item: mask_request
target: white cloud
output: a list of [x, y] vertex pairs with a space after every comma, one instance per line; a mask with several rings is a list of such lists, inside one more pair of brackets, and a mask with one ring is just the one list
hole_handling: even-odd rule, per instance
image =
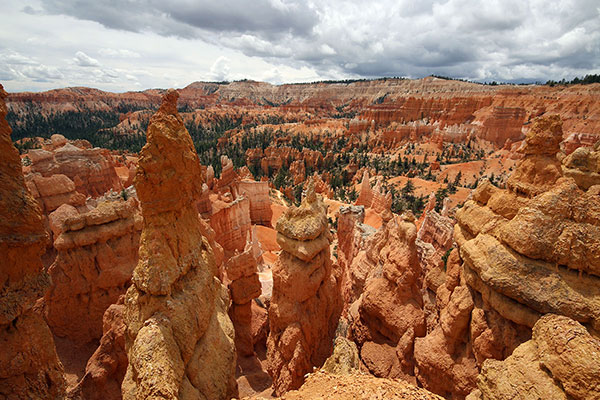
[[98, 50], [99, 54], [106, 57], [127, 58], [140, 58], [141, 56], [140, 54], [134, 51], [129, 50], [125, 49], [102, 48]]
[[210, 69], [209, 75], [211, 78], [211, 80], [218, 81], [224, 81], [230, 79], [230, 69], [229, 65], [230, 61], [227, 57], [221, 56], [214, 62]]
[[100, 63], [95, 59], [89, 56], [83, 52], [81, 51], [77, 51], [73, 60], [74, 61], [76, 65], [84, 67], [96, 67], [100, 66]]
[[[266, 80], [275, 83], [365, 77], [394, 76], [420, 77], [433, 74], [480, 80], [540, 80], [570, 78], [600, 71], [600, 11], [596, 0], [492, 0], [484, 2], [473, 0], [379, 0], [366, 4], [361, 0], [306, 1], [302, 0], [257, 0], [250, 6], [241, 1], [177, 0], [170, 2], [151, 0], [129, 0], [114, 8], [113, 0], [82, 2], [74, 0], [6, 0], [0, 18], [0, 79], [7, 80], [7, 90], [40, 90], [59, 86], [87, 85], [109, 90], [118, 90], [185, 85], [197, 80], [249, 79]], [[40, 80], [25, 75], [26, 66], [28, 74], [40, 70]], [[5, 43], [11, 43], [10, 53], [6, 47]]]

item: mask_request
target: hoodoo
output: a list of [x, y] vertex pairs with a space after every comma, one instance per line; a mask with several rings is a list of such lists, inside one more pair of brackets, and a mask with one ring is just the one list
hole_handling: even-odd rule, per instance
[[18, 151], [11, 142], [11, 129], [6, 121], [7, 109], [3, 99], [8, 95], [0, 84], [0, 252], [1, 256], [0, 281], [0, 397], [11, 399], [63, 399], [65, 395], [65, 383], [63, 367], [57, 356], [52, 335], [44, 320], [33, 308], [38, 298], [42, 296], [50, 284], [49, 275], [43, 271], [41, 256], [44, 252], [47, 239], [39, 206], [26, 187]]
[[326, 215], [326, 208], [320, 195], [315, 194], [314, 183], [312, 179], [300, 206], [288, 209], [276, 223], [277, 241], [282, 250], [278, 261], [273, 268], [273, 293], [269, 310], [270, 332], [267, 343], [268, 349], [267, 368], [273, 379], [273, 386], [276, 394], [280, 395], [286, 391], [299, 388], [304, 381], [304, 377], [315, 366], [321, 366], [332, 352], [333, 339], [341, 308], [339, 277], [334, 273], [330, 256], [330, 233]]
[[126, 326], [125, 344], [129, 363], [122, 387], [124, 399], [226, 399], [237, 395], [237, 387], [234, 377], [235, 361], [234, 328], [227, 314], [229, 297], [226, 289], [217, 278], [217, 267], [209, 244], [203, 234], [195, 203], [201, 190], [202, 181], [198, 159], [190, 136], [176, 108], [178, 93], [170, 89], [163, 97], [161, 106], [151, 119], [147, 133], [147, 143], [141, 151], [135, 182], [144, 221], [140, 242], [138, 265], [133, 272], [132, 283], [126, 294], [124, 319]]

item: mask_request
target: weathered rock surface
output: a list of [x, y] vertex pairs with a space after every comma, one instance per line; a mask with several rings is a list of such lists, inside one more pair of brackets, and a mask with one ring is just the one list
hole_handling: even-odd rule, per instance
[[525, 158], [521, 160], [507, 182], [508, 188], [514, 193], [528, 197], [533, 197], [550, 189], [562, 174], [561, 165], [555, 155], [560, 150], [559, 145], [562, 140], [562, 121], [558, 115], [548, 117], [536, 119], [527, 133], [523, 145], [519, 151], [524, 154]]
[[368, 271], [363, 292], [360, 297], [350, 308], [350, 315], [352, 336], [361, 347], [361, 359], [375, 376], [401, 378], [414, 382], [414, 364], [412, 352], [415, 337], [424, 336], [426, 332], [425, 318], [420, 290], [423, 277], [417, 254], [416, 239], [417, 233], [412, 214], [404, 214], [400, 216], [393, 216], [388, 210], [388, 215], [384, 218], [385, 224], [378, 232], [373, 235], [365, 246], [367, 250], [363, 257], [356, 257], [353, 262], [365, 265], [364, 269]]
[[122, 190], [122, 184], [116, 172], [114, 161], [108, 150], [99, 148], [87, 149], [78, 147], [68, 142], [64, 142], [64, 144], [51, 151], [42, 149], [29, 150], [28, 155], [32, 162], [31, 169], [33, 173], [39, 173], [45, 177], [61, 174], [66, 176], [74, 182], [76, 191], [87, 196], [98, 197], [111, 189]]
[[298, 390], [288, 392], [280, 399], [293, 400], [334, 399], [344, 400], [365, 399], [415, 400], [442, 400], [443, 398], [421, 388], [417, 387], [398, 379], [377, 378], [367, 374], [355, 373], [344, 375], [336, 375], [321, 371], [317, 371], [308, 377], [305, 384]]
[[591, 186], [600, 184], [600, 141], [589, 147], [580, 147], [575, 150], [562, 161], [563, 165], [562, 168], [565, 176], [573, 178], [579, 187], [583, 190], [588, 190]]
[[[457, 223], [454, 228], [454, 238], [460, 251], [453, 251], [448, 259], [444, 282], [435, 289], [435, 301], [439, 322], [432, 326], [426, 337], [415, 340], [415, 357], [419, 381], [428, 389], [442, 395], [463, 397], [475, 388], [477, 372], [484, 365], [501, 365], [489, 359], [503, 360], [514, 352], [514, 358], [506, 364], [510, 369], [516, 359], [531, 362], [531, 344], [516, 348], [531, 338], [532, 330], [542, 315], [548, 313], [559, 314], [579, 322], [597, 332], [600, 324], [600, 272], [598, 265], [600, 230], [598, 185], [583, 191], [574, 179], [562, 177], [563, 170], [556, 156], [561, 138], [561, 122], [559, 117], [546, 117], [534, 121], [522, 148], [524, 156], [507, 182], [507, 189], [499, 189], [487, 181], [480, 184], [456, 215]], [[519, 390], [505, 379], [506, 396], [489, 398], [514, 398]], [[542, 398], [555, 398], [550, 386], [537, 393]], [[535, 377], [545, 373], [541, 368], [532, 368], [525, 373]], [[525, 383], [522, 396], [534, 395], [536, 388], [527, 388]]]
[[273, 293], [269, 309], [270, 333], [267, 342], [267, 370], [273, 378], [273, 388], [278, 395], [301, 386], [306, 373], [310, 372], [314, 366], [320, 367], [332, 352], [332, 342], [341, 309], [341, 303], [339, 295], [339, 276], [334, 272], [330, 255], [330, 236], [325, 205], [320, 197], [314, 192], [314, 185], [311, 181], [300, 206], [290, 208], [281, 216], [276, 225], [278, 242], [282, 248], [279, 259], [273, 268]]
[[271, 226], [272, 213], [271, 204], [269, 197], [269, 187], [268, 182], [262, 181], [257, 182], [248, 180], [243, 180], [237, 183], [237, 189], [239, 194], [249, 199], [250, 204], [249, 208], [251, 224], [263, 225], [269, 227]]
[[381, 177], [379, 177], [374, 187], [371, 188], [368, 171], [365, 171], [361, 182], [361, 185], [359, 195], [354, 205], [362, 205], [368, 208], [371, 208], [378, 213], [382, 213], [391, 209], [392, 198], [391, 197], [391, 193], [387, 193], [383, 190]]
[[177, 92], [170, 90], [164, 95], [161, 107], [151, 119], [147, 134], [147, 143], [141, 151], [135, 182], [144, 220], [144, 227], [141, 235], [138, 264], [133, 273], [132, 284], [126, 293], [124, 321], [126, 325], [125, 344], [129, 363], [122, 387], [124, 399], [226, 399], [236, 395], [237, 387], [234, 377], [235, 357], [233, 326], [227, 314], [229, 299], [226, 289], [216, 277], [218, 271], [208, 241], [204, 237], [195, 204], [201, 189], [202, 181], [199, 162], [190, 137], [177, 110]]
[[57, 356], [52, 335], [43, 318], [32, 309], [36, 300], [43, 295], [50, 283], [48, 275], [43, 271], [41, 259], [47, 239], [39, 206], [27, 189], [23, 176], [20, 157], [11, 140], [11, 129], [6, 121], [7, 110], [4, 100], [7, 95], [0, 84], [0, 250], [2, 266], [0, 272], [0, 397], [11, 399], [27, 399], [31, 398], [64, 399], [66, 383], [63, 374], [63, 368]]
[[124, 296], [121, 296], [118, 302], [108, 307], [103, 316], [103, 333], [99, 346], [90, 358], [87, 363], [84, 375], [77, 385], [70, 393], [70, 397], [75, 398], [79, 397], [85, 400], [101, 400], [105, 399], [118, 400], [122, 398], [121, 391], [121, 385], [127, 369], [128, 362], [125, 347], [125, 331], [126, 327], [123, 320], [124, 307], [123, 302]]
[[33, 196], [39, 203], [44, 214], [47, 215], [64, 204], [68, 204], [75, 207], [84, 205], [86, 200], [86, 196], [76, 191], [74, 182], [65, 175], [59, 174], [53, 175], [48, 177], [44, 177], [40, 174], [29, 174], [26, 179], [27, 186]]
[[244, 356], [248, 356], [254, 354], [254, 347], [252, 329], [252, 300], [261, 296], [261, 286], [257, 272], [257, 261], [253, 253], [252, 242], [249, 240], [244, 251], [231, 257], [225, 264], [225, 269], [232, 301], [229, 313], [235, 329], [235, 342], [238, 353]]
[[532, 339], [522, 344], [505, 361], [487, 360], [483, 365], [477, 383], [479, 391], [470, 396], [471, 399], [494, 400], [519, 398], [562, 399], [600, 399], [600, 341], [589, 334], [583, 326], [567, 317], [548, 314], [538, 320], [534, 326]]
[[137, 207], [137, 199], [131, 198], [126, 201], [121, 200], [100, 202], [97, 207], [88, 212], [80, 214], [72, 207], [65, 204], [49, 215], [50, 224], [55, 237], [54, 246], [58, 255], [48, 270], [53, 283], [45, 296], [45, 315], [49, 325], [55, 335], [68, 338], [79, 343], [85, 343], [99, 339], [102, 335], [102, 317], [106, 309], [125, 293], [130, 282], [133, 270], [138, 261], [138, 249], [142, 220]]

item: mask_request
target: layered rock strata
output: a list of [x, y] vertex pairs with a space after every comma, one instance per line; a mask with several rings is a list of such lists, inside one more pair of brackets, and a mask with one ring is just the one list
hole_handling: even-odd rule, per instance
[[66, 385], [63, 368], [57, 356], [52, 335], [44, 320], [33, 308], [38, 298], [42, 296], [50, 284], [49, 275], [43, 271], [41, 257], [44, 252], [47, 239], [39, 206], [27, 189], [22, 173], [21, 161], [17, 150], [11, 142], [11, 129], [6, 121], [7, 110], [4, 100], [7, 94], [0, 84], [0, 250], [2, 266], [0, 270], [0, 376], [0, 397], [10, 399], [64, 399]]
[[251, 223], [271, 227], [272, 212], [270, 199], [269, 198], [269, 183], [266, 181], [259, 181], [243, 180], [237, 183], [237, 189], [239, 194], [249, 199], [250, 204], [249, 209]]
[[74, 389], [70, 391], [70, 398], [81, 398], [87, 400], [118, 400], [122, 398], [121, 387], [128, 365], [127, 354], [125, 350], [125, 331], [126, 327], [123, 320], [124, 307], [123, 302], [125, 296], [121, 296], [117, 302], [108, 307], [104, 314], [102, 322], [103, 326], [103, 332], [99, 346], [87, 362], [84, 375]]
[[114, 161], [108, 150], [99, 148], [87, 149], [78, 147], [67, 141], [61, 141], [54, 150], [37, 149], [28, 151], [28, 156], [32, 163], [31, 168], [32, 172], [40, 174], [45, 177], [61, 174], [66, 176], [74, 182], [76, 191], [87, 196], [98, 197], [111, 189], [122, 190], [122, 184], [116, 172]]
[[332, 352], [332, 342], [338, 321], [341, 305], [339, 294], [339, 277], [334, 272], [330, 252], [330, 234], [326, 215], [326, 208], [321, 197], [315, 193], [313, 181], [311, 181], [300, 206], [288, 209], [277, 221], [277, 241], [282, 250], [278, 260], [273, 268], [273, 293], [269, 309], [270, 333], [267, 342], [267, 370], [273, 378], [273, 387], [276, 394], [280, 395], [288, 390], [297, 389], [304, 381], [305, 374], [311, 371], [314, 366], [321, 366]]
[[236, 395], [234, 333], [233, 326], [227, 314], [229, 297], [226, 289], [216, 277], [218, 270], [208, 242], [204, 236], [195, 204], [201, 189], [202, 181], [199, 162], [190, 137], [177, 110], [177, 91], [170, 90], [164, 95], [162, 105], [150, 121], [147, 133], [147, 143], [141, 151], [135, 182], [144, 220], [140, 243], [139, 260], [132, 277], [132, 284], [126, 293], [124, 321], [126, 325], [125, 344], [129, 362], [122, 386], [123, 399], [226, 399]]
[[235, 255], [228, 260], [225, 264], [225, 269], [232, 301], [229, 313], [235, 328], [235, 336], [236, 348], [239, 354], [246, 356], [254, 354], [254, 347], [252, 331], [252, 300], [261, 296], [261, 285], [257, 271], [257, 261], [254, 255], [252, 245], [252, 241], [248, 240], [245, 250], [241, 253]]
[[384, 218], [384, 226], [371, 237], [365, 246], [368, 250], [356, 257], [352, 263], [360, 264], [367, 273], [363, 290], [358, 300], [350, 306], [349, 313], [351, 336], [359, 344], [362, 361], [373, 374], [380, 377], [402, 378], [414, 383], [414, 361], [412, 356], [415, 337], [424, 336], [426, 332], [425, 316], [420, 291], [423, 279], [415, 242], [417, 233], [412, 214], [393, 215], [388, 211]]
[[590, 335], [582, 325], [567, 317], [553, 314], [547, 314], [538, 320], [533, 328], [532, 339], [522, 344], [504, 361], [488, 360], [484, 363], [477, 381], [478, 390], [474, 391], [467, 399], [471, 400], [497, 400], [521, 398], [533, 399], [582, 400], [600, 399], [600, 340]]
[[46, 319], [54, 334], [61, 337], [66, 337], [79, 343], [87, 343], [102, 336], [102, 317], [106, 309], [125, 293], [130, 282], [133, 270], [138, 261], [138, 249], [142, 220], [137, 207], [137, 199], [131, 198], [126, 201], [121, 200], [100, 202], [97, 207], [88, 212], [79, 214], [74, 207], [65, 204], [49, 215], [50, 225], [55, 236], [54, 247], [58, 254], [48, 271], [52, 279], [52, 286], [45, 296]]
[[435, 298], [439, 321], [425, 338], [416, 339], [415, 345], [416, 375], [425, 388], [445, 396], [464, 397], [475, 388], [477, 374], [486, 359], [502, 360], [511, 355], [520, 344], [530, 339], [533, 327], [542, 315], [550, 313], [566, 316], [598, 333], [600, 326], [600, 272], [598, 255], [600, 251], [599, 186], [578, 186], [576, 180], [562, 176], [562, 168], [556, 157], [562, 132], [560, 118], [546, 117], [533, 122], [522, 148], [524, 156], [507, 182], [507, 189], [499, 189], [487, 181], [480, 184], [471, 197], [456, 214], [457, 223], [454, 227], [454, 239], [460, 248], [448, 257], [444, 283], [438, 286]]
[[392, 202], [391, 193], [387, 193], [383, 190], [381, 176], [377, 181], [374, 187], [371, 188], [368, 171], [365, 171], [361, 182], [359, 195], [354, 205], [362, 205], [368, 208], [371, 208], [378, 213], [382, 213], [386, 210], [390, 211]]

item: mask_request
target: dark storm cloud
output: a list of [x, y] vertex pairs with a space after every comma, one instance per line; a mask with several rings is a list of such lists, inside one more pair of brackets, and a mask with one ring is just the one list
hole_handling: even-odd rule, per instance
[[[424, 0], [417, 2], [410, 0], [381, 0], [366, 3], [360, 0], [257, 0], [253, 1], [161, 0], [99, 0], [91, 2], [80, 0], [44, 0], [42, 12], [67, 15], [81, 19], [95, 21], [109, 28], [137, 32], [153, 32], [160, 35], [199, 39], [217, 46], [240, 51], [245, 55], [262, 59], [274, 65], [282, 65], [294, 68], [309, 67], [321, 76], [357, 77], [400, 76], [419, 77], [433, 73], [476, 80], [538, 80], [567, 78], [588, 73], [598, 73], [600, 66], [600, 5], [597, 0], [566, 0], [549, 2], [545, 0], [490, 0], [483, 2], [472, 0]], [[243, 66], [230, 65], [232, 72], [243, 73]], [[30, 7], [24, 11], [31, 13], [40, 12]]]
[[[177, 0], [173, 1], [151, 0], [98, 0], [94, 1], [76, 0], [47, 0], [42, 4], [45, 11], [52, 14], [63, 14], [100, 23], [109, 28], [136, 32], [145, 31], [152, 31], [160, 34], [187, 37], [195, 37], [202, 36], [200, 31], [245, 33], [250, 32], [262, 36], [273, 38], [282, 33], [291, 33], [302, 36], [309, 34], [312, 28], [318, 21], [318, 15], [302, 1], [295, 2], [260, 0], [218, 0]], [[35, 12], [29, 7], [24, 11]]]

